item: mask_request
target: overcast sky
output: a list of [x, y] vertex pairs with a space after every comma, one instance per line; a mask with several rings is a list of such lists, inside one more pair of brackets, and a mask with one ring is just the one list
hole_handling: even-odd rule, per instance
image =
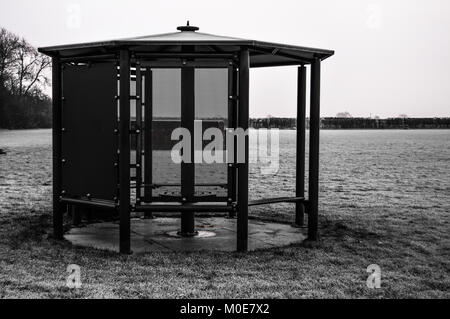
[[[333, 116], [342, 111], [348, 111], [354, 116], [369, 116], [392, 117], [403, 113], [413, 117], [450, 116], [450, 0], [367, 0], [263, 1], [237, 1], [233, 0], [219, 1], [170, 1], [129, 0], [125, 1], [103, 0], [19, 0], [9, 1], [1, 0], [0, 11], [0, 25], [25, 38], [37, 46], [56, 45], [170, 32], [176, 31], [176, 26], [185, 24], [187, 19], [200, 28], [200, 32], [336, 50], [336, 54], [322, 63], [322, 116]], [[251, 70], [251, 116], [295, 116], [296, 102], [296, 67], [284, 67]]]

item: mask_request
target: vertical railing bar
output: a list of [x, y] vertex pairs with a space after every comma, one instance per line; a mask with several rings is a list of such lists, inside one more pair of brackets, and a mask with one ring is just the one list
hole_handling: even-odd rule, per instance
[[136, 150], [135, 154], [136, 158], [136, 202], [139, 203], [141, 202], [142, 173], [142, 77], [140, 64], [138, 61], [136, 64]]
[[[235, 119], [235, 106], [234, 75], [234, 70], [233, 61], [230, 60], [230, 64], [228, 68], [228, 124], [226, 129], [234, 129]], [[234, 167], [234, 163], [227, 163], [227, 191], [228, 203], [231, 204], [235, 199], [235, 179], [234, 174], [235, 170]], [[235, 212], [230, 210], [229, 214], [229, 218], [235, 218]], [[226, 151], [227, 159], [228, 157], [228, 152], [231, 151], [224, 146]], [[225, 137], [229, 134], [225, 131]], [[226, 141], [226, 137], [224, 140]]]

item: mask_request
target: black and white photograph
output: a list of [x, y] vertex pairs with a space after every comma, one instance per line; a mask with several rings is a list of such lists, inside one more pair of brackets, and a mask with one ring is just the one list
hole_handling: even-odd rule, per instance
[[146, 299], [172, 302], [165, 304], [167, 318], [277, 317], [284, 306], [298, 309], [300, 299], [450, 299], [450, 2], [446, 0], [287, 0], [273, 1], [139, 0], [117, 1], [95, 0], [2, 0], [0, 4], [0, 299]]

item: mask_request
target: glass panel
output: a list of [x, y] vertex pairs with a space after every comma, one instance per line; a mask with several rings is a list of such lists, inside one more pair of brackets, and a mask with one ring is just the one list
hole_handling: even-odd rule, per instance
[[153, 93], [153, 110], [152, 133], [153, 157], [153, 164], [152, 171], [154, 184], [161, 184], [169, 186], [159, 187], [153, 190], [153, 196], [167, 195], [172, 196], [181, 196], [181, 165], [173, 162], [171, 156], [171, 151], [176, 141], [171, 140], [172, 131], [176, 128], [181, 126], [181, 69], [153, 69], [153, 83], [152, 87]]
[[[196, 158], [203, 159], [202, 163], [196, 163], [195, 170], [196, 196], [202, 196], [215, 195], [223, 197], [227, 196], [227, 189], [223, 187], [227, 185], [227, 166], [224, 155], [225, 145], [225, 130], [228, 126], [228, 69], [222, 68], [218, 69], [195, 69], [195, 112], [196, 126], [201, 125], [202, 138], [203, 142], [200, 151], [200, 146], [196, 146]], [[216, 159], [212, 164], [205, 161], [208, 154], [214, 155], [212, 159]], [[204, 132], [210, 133], [211, 140], [203, 140]], [[214, 142], [213, 151], [209, 152], [207, 145]], [[219, 131], [222, 138], [216, 136]]]
[[[130, 148], [131, 152], [130, 157], [130, 164], [136, 164], [136, 151], [137, 137], [135, 134], [131, 134], [130, 137]], [[136, 128], [136, 100], [131, 98], [130, 103], [130, 126], [131, 130]], [[137, 90], [136, 83], [136, 77], [132, 74], [130, 81], [130, 95], [134, 97], [137, 93], [136, 88]], [[130, 175], [131, 179], [136, 177], [136, 169], [131, 167], [130, 171]]]

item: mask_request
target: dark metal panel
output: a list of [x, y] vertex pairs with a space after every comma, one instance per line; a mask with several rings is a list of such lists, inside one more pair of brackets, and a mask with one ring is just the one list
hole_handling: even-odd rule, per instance
[[120, 93], [119, 108], [120, 123], [119, 134], [120, 134], [119, 145], [120, 154], [119, 161], [119, 178], [120, 188], [119, 193], [120, 239], [120, 252], [128, 255], [131, 251], [130, 234], [130, 53], [126, 50], [122, 50], [120, 53], [120, 80], [119, 89]]
[[[297, 91], [297, 129], [296, 152], [296, 197], [304, 197], [305, 187], [305, 144], [306, 122], [306, 66], [302, 66], [298, 68]], [[304, 220], [304, 214], [305, 208], [304, 203], [296, 203], [295, 225], [303, 226]]]
[[[247, 251], [248, 247], [248, 184], [249, 162], [249, 138], [247, 134], [245, 138], [245, 162], [238, 164], [238, 200], [237, 207], [238, 211], [237, 224], [237, 251]], [[240, 55], [239, 78], [239, 104], [238, 119], [239, 127], [246, 131], [249, 125], [249, 50], [243, 50]]]
[[318, 214], [319, 192], [319, 154], [320, 132], [320, 70], [321, 72], [320, 63], [320, 59], [316, 58], [311, 66], [311, 85], [310, 118], [310, 142], [309, 165], [309, 193], [308, 216], [308, 240], [314, 241], [318, 239]]
[[54, 237], [57, 239], [63, 239], [63, 204], [60, 203], [59, 198], [62, 194], [62, 151], [61, 147], [62, 143], [61, 137], [62, 131], [62, 105], [61, 80], [62, 82], [61, 73], [61, 65], [58, 58], [53, 58], [53, 83], [52, 87], [53, 93], [53, 106], [52, 110], [53, 122], [52, 138], [53, 146], [53, 225]]
[[117, 95], [117, 71], [115, 63], [100, 63], [87, 66], [79, 66], [65, 65], [63, 71], [63, 90], [64, 102], [62, 114], [63, 129], [62, 148], [63, 165], [62, 184], [66, 195], [72, 197], [91, 197], [112, 201], [116, 195], [117, 176], [115, 172], [114, 164], [117, 151], [117, 139], [114, 133], [117, 120], [116, 113], [117, 113], [115, 96]]

